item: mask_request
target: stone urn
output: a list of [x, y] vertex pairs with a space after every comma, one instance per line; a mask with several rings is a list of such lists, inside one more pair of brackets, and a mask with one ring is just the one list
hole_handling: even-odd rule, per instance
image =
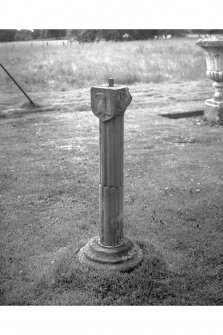
[[204, 116], [207, 121], [218, 124], [223, 125], [223, 36], [216, 36], [205, 39], [198, 40], [197, 45], [204, 49], [206, 58], [207, 69], [206, 73], [208, 78], [214, 81], [213, 85], [215, 92], [213, 98], [205, 100]]

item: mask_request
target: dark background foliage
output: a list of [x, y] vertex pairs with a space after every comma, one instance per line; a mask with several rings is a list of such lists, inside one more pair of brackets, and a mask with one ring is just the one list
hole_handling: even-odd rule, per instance
[[137, 29], [102, 29], [98, 30], [94, 29], [75, 29], [71, 30], [61, 29], [40, 29], [28, 30], [4, 29], [0, 31], [0, 42], [16, 41], [18, 40], [22, 41], [36, 39], [69, 39], [70, 41], [87, 42], [93, 42], [103, 40], [108, 41], [139, 40], [143, 40], [152, 38], [165, 37], [169, 36], [174, 37], [184, 37], [189, 35], [187, 34], [211, 34], [222, 33], [223, 30], [208, 30], [198, 29], [194, 30], [184, 29]]

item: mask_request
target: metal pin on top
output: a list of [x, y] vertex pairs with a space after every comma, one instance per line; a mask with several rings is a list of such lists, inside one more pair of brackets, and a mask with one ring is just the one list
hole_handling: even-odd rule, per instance
[[109, 87], [114, 87], [114, 78], [110, 78], [109, 77], [108, 82]]

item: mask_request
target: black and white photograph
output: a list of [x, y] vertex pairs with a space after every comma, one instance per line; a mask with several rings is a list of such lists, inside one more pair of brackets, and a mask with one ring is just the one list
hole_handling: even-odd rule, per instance
[[[165, 9], [160, 8], [155, 19], [147, 23], [142, 13], [143, 24], [131, 4], [125, 6], [116, 0], [97, 4], [86, 3], [86, 17], [82, 16], [83, 6], [79, 10], [72, 4], [77, 21], [73, 20], [70, 7], [61, 11], [61, 21], [52, 20], [53, 16], [59, 17], [58, 2], [44, 10], [43, 1], [30, 5], [24, 0], [20, 20], [15, 9], [13, 19], [0, 25], [0, 307], [9, 311], [17, 306], [28, 311], [32, 308], [57, 307], [58, 318], [62, 307], [72, 307], [73, 315], [83, 307], [82, 322], [87, 324], [90, 312], [85, 308], [90, 307], [92, 311], [121, 310], [125, 321], [134, 317], [134, 312], [127, 316], [130, 305], [138, 314], [141, 309], [148, 325], [139, 332], [149, 334], [150, 310], [160, 316], [156, 323], [162, 323], [163, 314], [173, 308], [191, 313], [195, 307], [205, 308], [206, 316], [210, 307], [216, 307], [216, 316], [223, 304], [223, 25], [196, 21], [201, 5], [191, 18], [181, 24], [176, 12], [164, 22]], [[118, 326], [114, 318], [103, 327], [115, 330]], [[215, 2], [208, 7], [214, 12], [218, 10]], [[170, 334], [184, 334], [183, 329], [179, 330]], [[50, 7], [52, 11], [52, 17], [48, 19]], [[148, 15], [152, 16], [147, 3]], [[136, 15], [136, 23], [131, 19]], [[188, 6], [184, 15], [189, 13]], [[68, 20], [63, 15], [67, 12]]]

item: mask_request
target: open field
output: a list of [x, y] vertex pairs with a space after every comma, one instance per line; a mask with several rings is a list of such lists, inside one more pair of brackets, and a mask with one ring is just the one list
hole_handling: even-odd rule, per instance
[[[50, 90], [64, 91], [75, 88], [88, 87], [106, 82], [108, 77], [114, 77], [117, 83], [124, 84], [143, 83], [159, 83], [169, 81], [177, 81], [200, 80], [205, 79], [205, 61], [203, 51], [195, 45], [196, 39], [173, 39], [171, 40], [150, 40], [148, 41], [96, 43], [63, 45], [61, 41], [57, 42], [49, 41], [49, 47], [40, 44], [43, 42], [33, 42], [31, 47], [31, 42], [15, 44], [14, 48], [13, 44], [6, 46], [4, 43], [0, 44], [1, 58], [1, 62], [6, 68], [24, 88], [30, 91], [37, 91]], [[18, 92], [16, 87], [1, 69], [0, 74], [0, 80], [5, 92]]]
[[[40, 75], [39, 80], [28, 85], [31, 97], [43, 108], [35, 110], [25, 103], [22, 95], [13, 89], [7, 94], [6, 83], [0, 95], [0, 156], [1, 160], [0, 171], [0, 299], [1, 305], [223, 305], [223, 220], [222, 198], [223, 194], [223, 127], [207, 124], [203, 119], [202, 112], [205, 99], [213, 94], [210, 81], [203, 79], [200, 72], [199, 80], [182, 78], [147, 83], [137, 82], [129, 86], [133, 99], [125, 114], [125, 147], [124, 228], [126, 235], [135, 240], [143, 249], [144, 261], [138, 268], [129, 273], [108, 274], [85, 269], [78, 264], [76, 254], [80, 247], [98, 232], [98, 120], [90, 110], [90, 100], [89, 87], [64, 90], [53, 91], [49, 86], [43, 84], [44, 76]], [[203, 55], [197, 51], [197, 63], [194, 73], [198, 73], [203, 66]], [[96, 79], [107, 81], [105, 68]], [[88, 46], [77, 46], [82, 56], [87, 52]], [[134, 47], [146, 50], [148, 46], [137, 42]], [[184, 62], [181, 68], [181, 77], [188, 71]], [[118, 43], [108, 44], [108, 49], [117, 47]], [[14, 63], [12, 54], [8, 59], [8, 65]], [[157, 59], [158, 65], [161, 58], [152, 54], [150, 58]], [[188, 63], [195, 63], [196, 56], [189, 59]], [[20, 81], [26, 74], [18, 71]], [[91, 52], [98, 45], [89, 45]], [[168, 43], [167, 48], [171, 48], [171, 41], [162, 41]], [[48, 62], [45, 70], [50, 72]], [[106, 47], [100, 44], [99, 50]], [[103, 56], [98, 52], [98, 58]], [[120, 57], [120, 62], [126, 61]], [[181, 66], [176, 62], [175, 67]], [[33, 71], [31, 63], [29, 69]]]

